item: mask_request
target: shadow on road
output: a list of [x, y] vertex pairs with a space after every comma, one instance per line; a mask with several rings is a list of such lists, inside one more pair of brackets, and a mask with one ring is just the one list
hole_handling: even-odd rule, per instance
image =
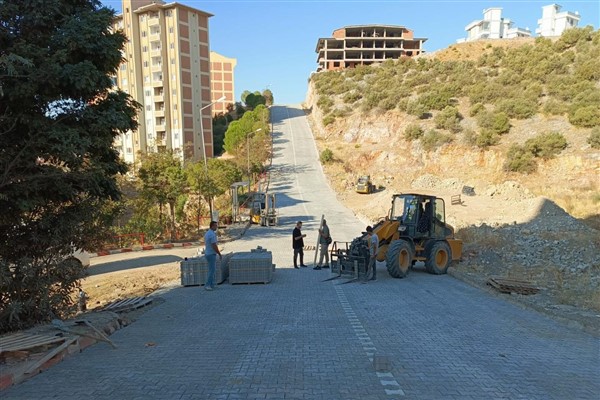
[[159, 256], [149, 256], [125, 260], [109, 262], [92, 266], [88, 270], [88, 275], [91, 276], [120, 271], [153, 266], [181, 261], [184, 258], [172, 255], [161, 255]]

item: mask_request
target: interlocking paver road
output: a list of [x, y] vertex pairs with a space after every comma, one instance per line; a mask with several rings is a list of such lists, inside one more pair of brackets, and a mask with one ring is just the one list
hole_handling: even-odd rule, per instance
[[[596, 337], [566, 327], [532, 311], [525, 310], [446, 275], [438, 277], [414, 270], [406, 280], [393, 280], [381, 266], [377, 281], [366, 285], [323, 280], [330, 276], [328, 270], [291, 269], [291, 231], [296, 220], [303, 220], [308, 245], [314, 243], [321, 214], [325, 214], [335, 240], [352, 240], [366, 225], [337, 202], [322, 173], [315, 144], [302, 111], [294, 107], [272, 107], [274, 127], [274, 157], [271, 189], [277, 191], [281, 225], [269, 228], [252, 227], [241, 240], [226, 244], [227, 251], [246, 250], [260, 245], [272, 251], [277, 268], [273, 282], [267, 285], [222, 285], [212, 293], [196, 287], [174, 287], [159, 294], [165, 301], [145, 312], [137, 322], [111, 335], [119, 349], [101, 343], [69, 358], [41, 374], [0, 394], [3, 400], [18, 399], [374, 399], [599, 399], [600, 345]], [[390, 367], [376, 372], [372, 359]], [[193, 250], [188, 249], [176, 254], [191, 255]], [[312, 263], [312, 254], [307, 251], [307, 260]]]

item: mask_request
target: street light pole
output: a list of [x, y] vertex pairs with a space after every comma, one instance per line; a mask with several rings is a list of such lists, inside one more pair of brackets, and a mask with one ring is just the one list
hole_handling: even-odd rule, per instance
[[[215, 103], [223, 102], [226, 98], [224, 95], [217, 100], [205, 106], [200, 108], [200, 127], [202, 143], [203, 158], [204, 162], [205, 172], [208, 178], [208, 173], [207, 160], [205, 144], [205, 139], [203, 127], [203, 110], [212, 107]], [[213, 211], [212, 196], [209, 199], [209, 209], [211, 221], [213, 217]]]
[[250, 156], [249, 158], [250, 150], [250, 144], [249, 140], [250, 134], [252, 134], [258, 132], [262, 130], [262, 128], [260, 128], [252, 132], [250, 132], [246, 134], [247, 140], [247, 164], [248, 184], [249, 182], [248, 190], [250, 190], [251, 179], [250, 174]]

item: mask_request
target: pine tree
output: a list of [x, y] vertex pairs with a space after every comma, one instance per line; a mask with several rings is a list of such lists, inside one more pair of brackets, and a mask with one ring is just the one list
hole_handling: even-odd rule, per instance
[[115, 136], [137, 127], [135, 119], [138, 106], [126, 93], [112, 90], [112, 78], [122, 60], [121, 50], [126, 40], [123, 34], [111, 29], [115, 11], [103, 7], [97, 0], [57, 0], [50, 2], [31, 0], [2, 0], [0, 4], [0, 270], [1, 281], [0, 331], [33, 323], [65, 311], [65, 307], [72, 305], [70, 296], [84, 270], [71, 260], [67, 266], [63, 260], [76, 248], [89, 249], [107, 228], [111, 219], [113, 202], [121, 196], [115, 177], [126, 172], [126, 167], [113, 147]]

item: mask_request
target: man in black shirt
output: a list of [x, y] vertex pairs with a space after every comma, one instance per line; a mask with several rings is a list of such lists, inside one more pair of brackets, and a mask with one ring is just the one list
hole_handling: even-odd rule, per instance
[[301, 233], [302, 222], [298, 221], [294, 230], [293, 231], [293, 243], [294, 255], [293, 260], [294, 264], [294, 268], [298, 269], [297, 260], [298, 255], [300, 255], [300, 267], [306, 267], [303, 262], [303, 250], [304, 244], [303, 239], [306, 235]]

